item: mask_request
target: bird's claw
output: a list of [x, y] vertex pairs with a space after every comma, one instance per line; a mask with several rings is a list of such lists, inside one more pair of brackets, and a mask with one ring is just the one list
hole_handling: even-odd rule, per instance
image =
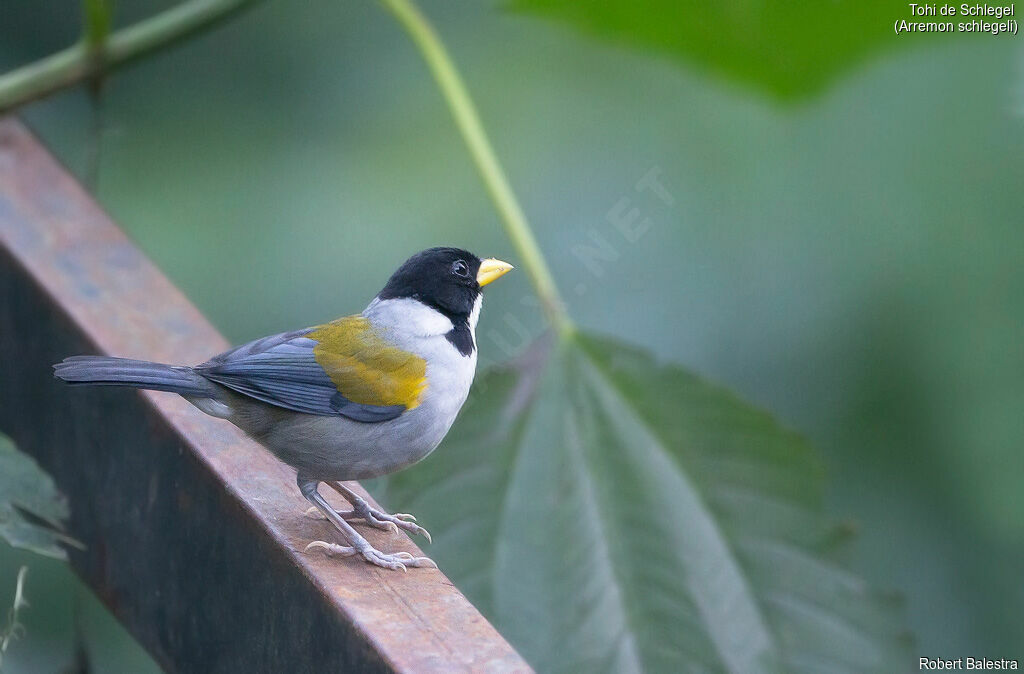
[[401, 529], [411, 534], [418, 534], [424, 536], [429, 542], [433, 542], [429, 531], [415, 523], [415, 518], [408, 514], [401, 513], [392, 515], [378, 511], [367, 506], [364, 510], [357, 510], [363, 520], [376, 528], [384, 530], [390, 530], [396, 533]]
[[317, 540], [309, 543], [303, 551], [307, 553], [314, 549], [323, 549], [326, 556], [331, 557], [339, 556], [346, 557], [355, 555], [358, 551], [353, 547], [340, 545]]
[[417, 557], [407, 552], [399, 552], [391, 554], [385, 554], [371, 547], [362, 553], [365, 560], [376, 565], [397, 570], [400, 567], [404, 572], [408, 566], [420, 568], [424, 567], [429, 568], [438, 568], [435, 562], [429, 558], [425, 557]]
[[[411, 534], [419, 534], [426, 538], [428, 542], [432, 544], [432, 537], [429, 531], [415, 523], [416, 519], [413, 515], [406, 513], [397, 513], [393, 515], [372, 508], [364, 501], [359, 501], [353, 510], [336, 510], [337, 514], [347, 521], [360, 520], [375, 528], [395, 533], [405, 531]], [[305, 516], [318, 520], [326, 520], [325, 516], [315, 506], [308, 508], [305, 512]]]
[[322, 541], [313, 541], [306, 546], [305, 551], [308, 552], [315, 549], [322, 549], [328, 557], [348, 557], [359, 554], [368, 562], [377, 566], [394, 570], [407, 571], [407, 567], [427, 567], [437, 568], [436, 562], [426, 557], [417, 557], [407, 552], [402, 551], [390, 554], [384, 553], [368, 545], [360, 550], [355, 547], [339, 545]]

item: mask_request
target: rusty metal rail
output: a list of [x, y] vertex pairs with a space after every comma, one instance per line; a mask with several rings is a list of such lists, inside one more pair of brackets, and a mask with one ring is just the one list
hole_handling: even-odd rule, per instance
[[[226, 422], [207, 417], [173, 394], [104, 389], [75, 390], [52, 379], [50, 365], [71, 353], [105, 353], [169, 362], [196, 363], [227, 347], [225, 340], [105, 215], [93, 200], [18, 121], [0, 118], [0, 427], [51, 473], [72, 504], [71, 533], [88, 544], [85, 552], [70, 551], [71, 565], [166, 670], [175, 672], [528, 671], [528, 666], [452, 584], [439, 571], [415, 569], [406, 574], [381, 570], [362, 563], [301, 553], [306, 541], [332, 535], [327, 524], [305, 518], [306, 503], [295, 487], [293, 472]], [[420, 553], [407, 537], [369, 530], [366, 534], [376, 546]]]

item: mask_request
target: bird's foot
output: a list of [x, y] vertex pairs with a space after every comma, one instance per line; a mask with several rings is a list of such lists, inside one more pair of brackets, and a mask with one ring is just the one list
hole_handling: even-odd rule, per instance
[[[304, 497], [336, 528], [349, 545], [341, 545], [320, 541], [313, 541], [305, 547], [306, 552], [316, 549], [321, 549], [329, 556], [341, 556], [346, 557], [360, 555], [368, 562], [377, 566], [394, 570], [406, 571], [408, 566], [437, 568], [436, 563], [425, 557], [418, 557], [406, 552], [401, 552], [390, 554], [377, 550], [346, 521], [323, 497], [317, 489], [318, 482], [307, 478], [300, 474], [296, 479]], [[381, 522], [396, 523], [378, 516], [383, 514], [369, 508], [365, 501], [350, 489], [337, 482], [327, 483], [352, 503], [354, 507], [353, 513], [369, 521], [373, 518]]]
[[360, 499], [354, 504], [353, 515], [352, 519], [361, 519], [371, 526], [379, 529], [396, 531], [403, 530], [410, 534], [418, 534], [424, 536], [428, 542], [432, 542], [432, 538], [429, 532], [424, 528], [415, 523], [415, 517], [406, 513], [400, 513], [390, 514], [371, 508], [365, 500]]
[[[349, 500], [353, 501], [353, 510], [335, 510], [337, 514], [347, 521], [360, 520], [377, 529], [392, 531], [397, 533], [400, 529], [410, 534], [418, 534], [424, 536], [432, 544], [432, 538], [429, 531], [415, 523], [416, 519], [412, 514], [402, 513], [389, 514], [370, 507], [364, 499], [354, 495]], [[308, 508], [305, 515], [314, 519], [326, 519], [316, 506]]]
[[308, 552], [314, 549], [322, 549], [328, 557], [349, 557], [359, 554], [369, 563], [388, 569], [406, 571], [408, 566], [417, 567], [427, 567], [437, 568], [436, 562], [426, 557], [417, 557], [407, 552], [399, 552], [390, 554], [381, 552], [373, 547], [364, 539], [355, 540], [356, 546], [346, 546], [320, 541], [314, 541], [308, 544], [304, 551]]

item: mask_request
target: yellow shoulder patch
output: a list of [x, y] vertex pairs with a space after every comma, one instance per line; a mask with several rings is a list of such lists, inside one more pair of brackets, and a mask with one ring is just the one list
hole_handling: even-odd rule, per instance
[[341, 318], [319, 327], [306, 336], [318, 342], [313, 349], [314, 358], [327, 374], [337, 389], [346, 399], [359, 404], [382, 406], [401, 405], [409, 409], [417, 407], [427, 386], [425, 360], [392, 345], [380, 336], [363, 316], [356, 315]]

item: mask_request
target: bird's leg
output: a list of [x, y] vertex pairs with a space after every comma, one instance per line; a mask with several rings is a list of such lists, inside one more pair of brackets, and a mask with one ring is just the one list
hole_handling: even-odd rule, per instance
[[389, 514], [370, 507], [368, 503], [352, 490], [340, 482], [326, 482], [326, 484], [340, 494], [353, 505], [353, 510], [338, 512], [346, 519], [362, 519], [370, 525], [382, 530], [396, 530], [401, 529], [411, 534], [419, 534], [425, 537], [429, 542], [433, 542], [430, 533], [424, 528], [415, 523], [416, 518], [410, 514], [402, 513]]
[[[419, 534], [424, 536], [429, 542], [433, 542], [429, 531], [415, 523], [415, 517], [409, 514], [403, 513], [389, 514], [370, 507], [366, 501], [353, 491], [340, 482], [327, 481], [326, 484], [340, 494], [353, 505], [353, 510], [334, 510], [337, 514], [347, 521], [364, 521], [375, 528], [397, 532], [401, 529], [411, 534]], [[325, 519], [317, 507], [311, 507], [306, 512], [307, 516], [319, 519]]]
[[368, 562], [386, 568], [405, 571], [407, 566], [420, 567], [437, 567], [433, 561], [425, 557], [416, 557], [407, 552], [388, 554], [377, 550], [335, 511], [317, 490], [319, 482], [300, 478], [299, 485], [304, 497], [326, 517], [342, 535], [350, 545], [346, 546], [320, 541], [312, 541], [306, 548], [307, 552], [312, 549], [323, 549], [328, 556], [349, 556], [360, 555]]

